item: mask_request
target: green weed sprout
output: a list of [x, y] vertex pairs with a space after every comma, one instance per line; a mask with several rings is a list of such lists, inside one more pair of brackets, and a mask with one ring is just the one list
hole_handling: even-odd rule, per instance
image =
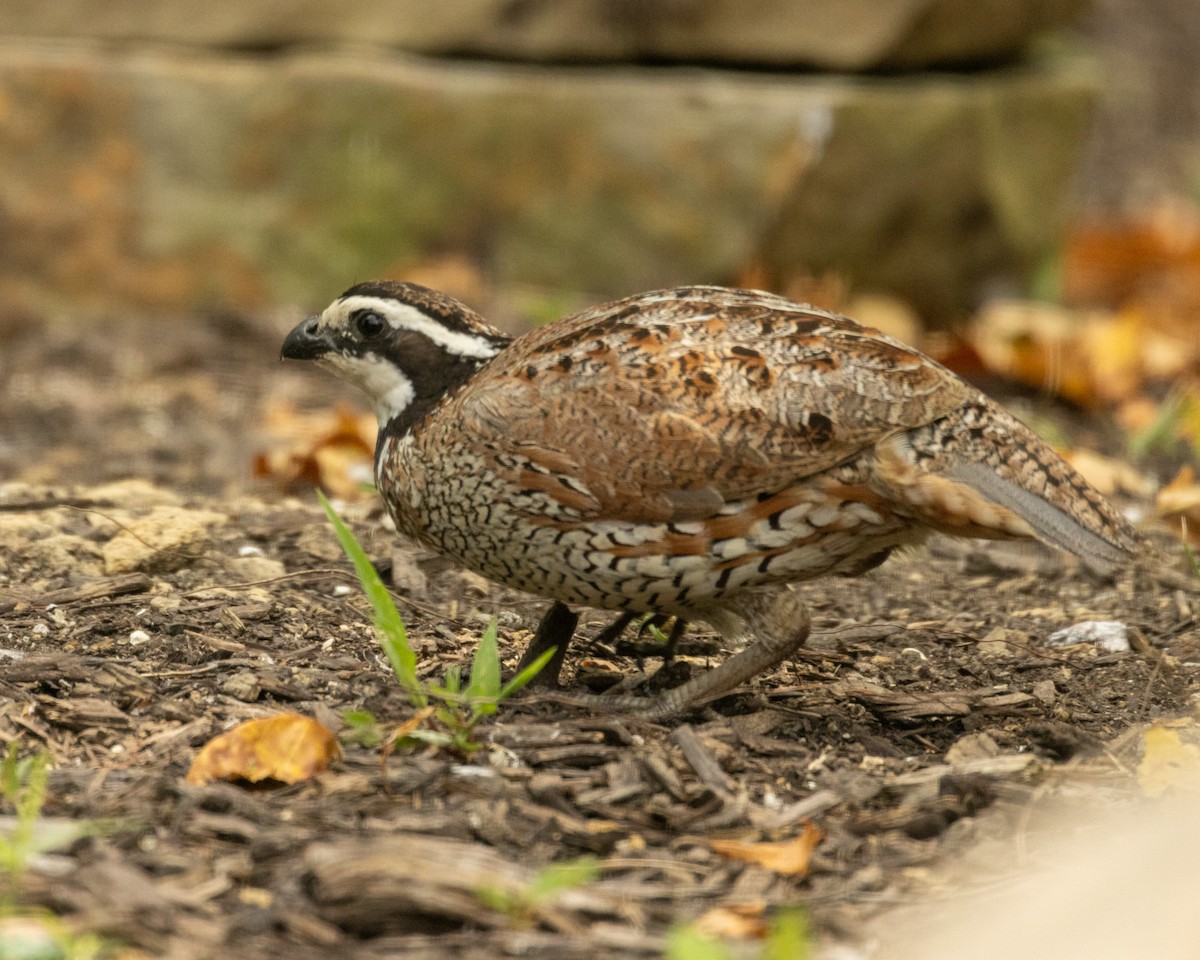
[[[458, 667], [449, 668], [440, 684], [424, 682], [417, 674], [417, 657], [408, 641], [406, 629], [392, 598], [364, 550], [319, 489], [317, 495], [343, 549], [351, 561], [371, 607], [376, 634], [394, 673], [413, 706], [419, 710], [429, 709], [431, 699], [436, 702], [431, 714], [443, 729], [418, 729], [407, 732], [401, 739], [428, 743], [468, 755], [483, 746], [473, 739], [474, 730], [483, 719], [496, 712], [500, 703], [527, 685], [554, 655], [554, 649], [548, 650], [509, 681], [502, 684], [495, 619], [489, 624], [480, 641], [471, 666], [469, 679], [464, 687]], [[384, 734], [372, 714], [366, 711], [349, 711], [343, 716], [351, 727], [353, 738], [363, 743], [381, 742]]]
[[524, 888], [514, 891], [488, 886], [479, 888], [475, 893], [485, 905], [505, 914], [520, 925], [529, 925], [535, 918], [539, 907], [554, 900], [560, 892], [583, 886], [598, 879], [601, 867], [599, 859], [593, 855], [585, 855], [574, 859], [549, 864], [540, 869]]
[[[812, 938], [806, 914], [802, 909], [784, 909], [776, 915], [758, 953], [757, 960], [808, 960], [812, 955]], [[692, 923], [674, 929], [668, 934], [664, 960], [733, 960], [735, 954], [727, 945], [706, 935]], [[741, 958], [747, 954], [740, 952], [736, 955]]]

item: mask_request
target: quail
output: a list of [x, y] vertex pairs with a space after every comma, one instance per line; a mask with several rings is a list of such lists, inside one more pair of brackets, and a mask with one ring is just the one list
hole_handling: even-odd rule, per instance
[[635, 697], [637, 713], [658, 718], [714, 698], [790, 656], [808, 639], [809, 617], [791, 583], [832, 574], [857, 575], [882, 563], [894, 549], [920, 543], [935, 532], [979, 538], [1036, 538], [1106, 569], [1140, 553], [1142, 538], [1110, 503], [1015, 417], [945, 368], [910, 346], [844, 317], [761, 291], [699, 286], [653, 291], [590, 308], [512, 339], [446, 294], [407, 282], [360, 282], [290, 332], [281, 348], [284, 359], [317, 361], [362, 390], [374, 405], [380, 427], [375, 455], [376, 483], [399, 530], [494, 581], [562, 603], [706, 622], [724, 637], [747, 645], [714, 668], [654, 698]]

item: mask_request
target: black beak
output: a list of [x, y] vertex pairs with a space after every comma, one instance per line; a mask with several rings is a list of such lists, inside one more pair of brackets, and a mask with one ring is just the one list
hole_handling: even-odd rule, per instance
[[316, 360], [333, 348], [332, 342], [319, 329], [317, 316], [312, 316], [301, 322], [286, 336], [281, 348], [281, 359], [300, 360]]

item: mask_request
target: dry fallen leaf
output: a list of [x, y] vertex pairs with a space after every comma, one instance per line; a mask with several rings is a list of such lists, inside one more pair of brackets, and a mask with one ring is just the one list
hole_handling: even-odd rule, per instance
[[397, 264], [381, 271], [378, 276], [420, 284], [440, 290], [479, 309], [489, 298], [492, 291], [477, 261], [461, 253], [448, 252], [432, 256], [416, 264], [410, 263]]
[[732, 939], [762, 939], [767, 936], [769, 928], [764, 918], [766, 903], [761, 901], [753, 903], [719, 906], [707, 911], [695, 920], [694, 926], [697, 931], [709, 938]]
[[1166, 201], [1135, 219], [1114, 222], [1096, 221], [1076, 224], [1067, 235], [1063, 260], [1063, 294], [1069, 301], [1117, 306], [1167, 290], [1195, 288], [1200, 264], [1200, 209], [1188, 201]]
[[1093, 486], [1107, 496], [1126, 494], [1146, 499], [1155, 493], [1155, 482], [1125, 462], [1107, 457], [1087, 449], [1061, 451], [1064, 458]]
[[812, 852], [823, 837], [822, 831], [806, 820], [798, 837], [785, 841], [752, 843], [733, 840], [709, 840], [709, 845], [715, 852], [728, 858], [757, 864], [782, 875], [793, 876], [804, 876], [807, 872]]
[[1086, 318], [1079, 329], [1077, 344], [1085, 363], [1091, 391], [1095, 397], [1104, 402], [1116, 402], [1138, 394], [1144, 378], [1144, 347], [1147, 340], [1141, 313], [1135, 310], [1125, 310], [1108, 317], [1092, 315]]
[[377, 425], [375, 417], [340, 405], [335, 410], [303, 415], [289, 404], [279, 404], [268, 408], [265, 425], [267, 432], [279, 440], [279, 446], [254, 458], [253, 476], [270, 480], [283, 488], [320, 486], [336, 498], [351, 499], [361, 496], [361, 481], [370, 479]]
[[1045, 303], [1022, 301], [996, 301], [979, 313], [971, 328], [970, 341], [991, 372], [1053, 393], [1085, 406], [1121, 401], [1137, 393], [1144, 377], [1143, 347], [1146, 341], [1141, 312], [1131, 310], [1113, 314], [1096, 311], [1080, 311]]
[[1200, 739], [1194, 720], [1186, 719], [1156, 724], [1147, 729], [1144, 735], [1144, 752], [1137, 771], [1138, 780], [1144, 795], [1155, 799], [1173, 788], [1200, 792], [1200, 747], [1194, 741]]
[[333, 733], [316, 721], [299, 714], [292, 713], [248, 721], [212, 739], [201, 749], [186, 777], [188, 784], [202, 785], [216, 779], [258, 782], [269, 779], [289, 784], [309, 779], [326, 770], [330, 761], [338, 755], [338, 745]]
[[920, 315], [901, 298], [884, 294], [863, 292], [853, 296], [841, 312], [866, 326], [875, 328], [910, 345], [916, 345], [921, 339], [923, 330]]
[[1158, 492], [1155, 501], [1155, 512], [1161, 517], [1179, 520], [1183, 522], [1190, 538], [1200, 537], [1200, 485], [1191, 466], [1185, 465], [1173, 479]]

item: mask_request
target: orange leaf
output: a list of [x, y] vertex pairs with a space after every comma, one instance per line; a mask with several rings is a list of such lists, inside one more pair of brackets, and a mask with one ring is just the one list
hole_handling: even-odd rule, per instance
[[789, 876], [802, 876], [807, 873], [812, 852], [823, 837], [822, 831], [805, 820], [801, 833], [791, 840], [776, 842], [750, 843], [732, 840], [710, 840], [708, 845], [717, 853], [728, 858], [757, 864], [777, 873]]
[[1080, 347], [1082, 332], [1090, 321], [1086, 315], [1048, 304], [1016, 301], [995, 301], [980, 312], [971, 327], [970, 341], [989, 371], [1068, 398], [1085, 405], [1095, 403], [1097, 391], [1087, 355]]
[[248, 721], [214, 738], [203, 747], [190, 768], [186, 778], [188, 783], [201, 786], [215, 779], [261, 781], [269, 779], [288, 784], [309, 779], [324, 771], [339, 752], [335, 736], [325, 727], [308, 717], [292, 713]]
[[1066, 240], [1063, 261], [1064, 296], [1070, 302], [1117, 306], [1164, 291], [1179, 291], [1185, 299], [1193, 295], [1200, 272], [1200, 211], [1190, 202], [1168, 201], [1134, 219], [1124, 222], [1094, 222], [1077, 224], [1070, 231]]
[[1076, 450], [1061, 451], [1064, 458], [1093, 486], [1107, 496], [1122, 493], [1147, 498], [1155, 493], [1155, 482], [1123, 461], [1103, 456], [1091, 450], [1081, 448]]
[[1127, 399], [1139, 390], [1143, 375], [1143, 354], [1146, 338], [1140, 311], [1129, 309], [1110, 317], [1094, 317], [1078, 330], [1078, 347], [1086, 363], [1090, 390], [1103, 400], [1112, 401]]
[[1200, 532], [1200, 485], [1191, 466], [1185, 465], [1170, 483], [1163, 487], [1158, 493], [1155, 503], [1155, 510], [1160, 517], [1179, 518], [1186, 524], [1190, 539]]
[[768, 933], [768, 926], [764, 919], [765, 903], [761, 902], [728, 905], [712, 908], [696, 919], [694, 926], [701, 933], [710, 938], [735, 939], [764, 939]]
[[276, 440], [269, 452], [259, 453], [254, 457], [254, 476], [270, 480], [286, 489], [310, 488], [317, 484], [333, 495], [350, 500], [361, 495], [361, 480], [370, 480], [376, 430], [375, 417], [342, 407], [310, 414], [301, 414], [288, 404], [274, 404], [266, 412], [266, 429]]

